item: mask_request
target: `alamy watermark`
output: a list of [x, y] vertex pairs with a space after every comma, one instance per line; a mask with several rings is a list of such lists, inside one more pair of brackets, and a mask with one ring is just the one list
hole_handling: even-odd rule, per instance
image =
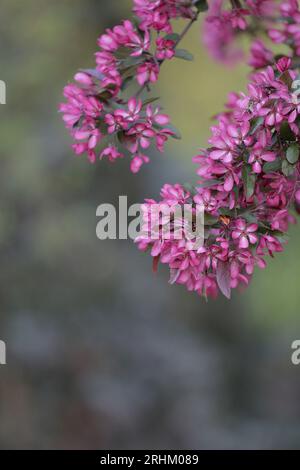
[[300, 79], [297, 79], [292, 82], [292, 91], [293, 89], [292, 96], [292, 100], [293, 104], [297, 105], [300, 104]]
[[0, 104], [5, 105], [6, 103], [6, 83], [2, 80], [0, 80]]
[[6, 363], [6, 343], [4, 341], [0, 340], [0, 365], [5, 365]]
[[111, 204], [102, 204], [97, 207], [96, 216], [101, 218], [97, 224], [96, 233], [98, 239], [103, 240], [130, 239], [135, 240], [140, 237], [154, 240], [185, 240], [187, 249], [193, 251], [198, 249], [203, 246], [204, 240], [204, 207], [200, 204], [175, 204], [171, 205], [164, 203], [138, 204], [133, 204], [128, 207], [127, 196], [119, 196], [118, 208]]
[[[5, 365], [6, 363], [6, 344], [4, 341], [0, 340], [0, 365]], [[5, 105], [6, 103], [6, 83], [2, 80], [0, 80], [0, 104]]]
[[291, 350], [292, 348], [293, 352], [291, 356], [291, 362], [295, 365], [299, 365], [300, 363], [300, 340], [294, 340], [291, 345]]

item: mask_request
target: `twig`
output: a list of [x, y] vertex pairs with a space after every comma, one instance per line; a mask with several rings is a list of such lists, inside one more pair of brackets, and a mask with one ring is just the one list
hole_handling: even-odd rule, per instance
[[[179, 36], [176, 42], [175, 41], [174, 49], [176, 49], [176, 48], [189, 31], [193, 24], [193, 23], [197, 21], [199, 15], [199, 11], [188, 23], [183, 30]], [[135, 95], [135, 96], [137, 99], [148, 86], [149, 89], [149, 85], [148, 83], [144, 83], [146, 84], [142, 85]], [[163, 63], [164, 63], [166, 59], [161, 59], [163, 60], [159, 61], [158, 62], [159, 67], [161, 67]]]

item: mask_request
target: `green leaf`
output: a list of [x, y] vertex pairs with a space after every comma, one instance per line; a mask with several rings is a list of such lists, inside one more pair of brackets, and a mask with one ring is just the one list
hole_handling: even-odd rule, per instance
[[100, 130], [102, 134], [107, 134], [107, 125], [103, 119], [99, 119], [98, 122], [98, 127]]
[[247, 166], [244, 166], [242, 172], [242, 176], [244, 184], [244, 191], [247, 199], [251, 198], [254, 193], [255, 188], [256, 176], [255, 174], [251, 173], [251, 167]]
[[147, 99], [144, 101], [143, 102], [143, 107], [144, 107], [154, 102], [155, 102], [161, 98], [159, 97], [154, 97]]
[[286, 153], [286, 157], [289, 163], [294, 164], [299, 160], [299, 145], [296, 143], [292, 143], [288, 148]]
[[203, 12], [208, 10], [208, 5], [207, 0], [197, 0], [195, 3], [195, 7], [197, 8], [198, 12]]
[[236, 200], [238, 200], [239, 196], [239, 188], [236, 186], [234, 186], [232, 192], [233, 190], [234, 195]]
[[290, 75], [288, 71], [287, 70], [281, 74], [280, 79], [282, 82], [290, 88], [292, 86], [293, 80]]
[[182, 137], [180, 132], [174, 125], [170, 124], [163, 126], [164, 130], [166, 128], [172, 131], [174, 133], [170, 136], [173, 138], [179, 140], [181, 140]]
[[136, 70], [137, 69], [133, 66], [129, 66], [121, 70], [121, 74], [123, 79], [131, 78], [134, 77]]
[[192, 196], [196, 195], [196, 190], [194, 185], [190, 183], [185, 182], [183, 185], [184, 189], [189, 192]]
[[231, 295], [231, 289], [230, 284], [231, 282], [230, 267], [229, 263], [221, 262], [223, 261], [218, 261], [217, 268], [216, 276], [218, 285], [220, 289], [224, 296], [228, 299], [230, 299]]
[[282, 140], [286, 141], [290, 141], [294, 139], [294, 135], [288, 123], [286, 121], [282, 123], [280, 127], [280, 136]]
[[276, 235], [275, 236], [278, 240], [279, 242], [283, 244], [287, 242], [289, 239], [287, 235], [282, 233], [277, 234], [273, 232], [272, 231], [272, 235]]
[[114, 55], [115, 55], [117, 59], [127, 59], [130, 54], [130, 49], [124, 46], [120, 46], [114, 53]]
[[232, 211], [230, 209], [226, 208], [220, 208], [219, 211], [220, 215], [227, 216], [232, 216]]
[[250, 134], [253, 135], [263, 123], [264, 121], [264, 117], [259, 117], [257, 118], [256, 118], [251, 121], [251, 125]]
[[216, 179], [210, 179], [212, 180], [208, 180], [203, 182], [198, 185], [203, 188], [207, 188], [212, 186], [215, 185], [220, 184], [220, 180]]
[[128, 76], [130, 77], [125, 78], [122, 83], [121, 88], [123, 91], [129, 86], [132, 81], [133, 77], [132, 76]]
[[170, 272], [170, 277], [169, 282], [171, 285], [175, 284], [181, 272], [180, 269], [172, 269], [171, 267]]
[[242, 217], [247, 220], [248, 223], [258, 223], [257, 219], [254, 215], [249, 213], [250, 212], [247, 212], [243, 213]]
[[102, 80], [105, 78], [105, 75], [98, 71], [99, 70], [89, 68], [91, 69], [80, 69], [80, 71], [88, 74], [97, 79], [101, 81]]
[[170, 33], [172, 34], [168, 34], [163, 38], [167, 40], [173, 40], [171, 41], [177, 42], [179, 40], [180, 36], [178, 33]]
[[175, 53], [175, 57], [185, 60], [189, 61], [193, 61], [194, 59], [193, 55], [188, 51], [184, 49], [176, 49]]
[[281, 165], [282, 163], [280, 158], [277, 158], [277, 159], [271, 162], [266, 162], [263, 167], [263, 171], [266, 173], [270, 173], [270, 172], [279, 170], [281, 167]]
[[124, 131], [119, 131], [117, 134], [117, 138], [120, 143], [123, 144], [125, 140], [125, 138]]
[[123, 68], [125, 68], [131, 66], [137, 66], [139, 65], [144, 61], [140, 58], [142, 57], [136, 57], [128, 56], [127, 58], [122, 60], [122, 64]]
[[218, 218], [206, 213], [205, 212], [204, 219], [204, 225], [208, 225], [209, 226], [214, 225], [219, 222]]
[[286, 177], [291, 176], [294, 172], [294, 166], [287, 161], [288, 160], [283, 160], [282, 165], [282, 172]]

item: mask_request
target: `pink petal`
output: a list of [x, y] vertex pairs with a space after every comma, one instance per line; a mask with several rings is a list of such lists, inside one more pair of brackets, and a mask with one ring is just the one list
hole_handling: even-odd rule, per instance
[[240, 237], [241, 233], [242, 232], [238, 231], [235, 230], [231, 232], [233, 233], [231, 234], [233, 239], [238, 239]]
[[246, 227], [246, 223], [245, 220], [240, 218], [236, 220], [236, 224], [235, 224], [237, 228], [241, 231], [244, 231]]
[[255, 244], [257, 241], [257, 236], [251, 233], [249, 233], [248, 236], [248, 238], [251, 244]]
[[137, 76], [137, 80], [140, 86], [142, 86], [147, 82], [148, 78], [148, 72], [142, 72], [144, 73], [139, 73]]
[[224, 183], [224, 189], [226, 192], [230, 192], [232, 190], [234, 183], [234, 181], [232, 176], [231, 174], [227, 176]]
[[295, 110], [289, 115], [288, 120], [289, 123], [293, 123], [295, 120], [297, 116], [297, 111]]
[[276, 155], [272, 152], [268, 152], [263, 154], [262, 153], [261, 157], [264, 161], [271, 162], [275, 160], [276, 159]]
[[151, 256], [155, 257], [159, 255], [161, 251], [161, 241], [156, 241], [153, 246], [151, 252]]
[[244, 249], [248, 248], [249, 244], [248, 240], [246, 236], [241, 236], [239, 242], [239, 248], [243, 248]]
[[226, 155], [227, 151], [225, 150], [214, 150], [210, 152], [210, 157], [215, 160], [216, 160], [220, 159]]
[[239, 269], [238, 264], [236, 261], [234, 261], [231, 263], [230, 272], [232, 278], [236, 278], [237, 277], [239, 273]]
[[257, 161], [253, 164], [252, 168], [254, 173], [258, 174], [261, 173], [261, 164]]
[[250, 224], [247, 228], [247, 233], [250, 232], [250, 233], [252, 232], [256, 232], [258, 228], [258, 225], [253, 223], [254, 224]]
[[128, 108], [131, 113], [133, 113], [135, 111], [137, 103], [135, 98], [133, 97], [134, 98], [130, 98], [128, 102]]
[[236, 127], [231, 125], [229, 125], [227, 129], [227, 131], [230, 136], [235, 138], [239, 137], [239, 133]]
[[272, 113], [267, 116], [265, 121], [267, 125], [272, 126], [273, 126], [275, 122], [275, 118], [274, 113]]
[[154, 117], [155, 122], [159, 124], [160, 125], [164, 125], [168, 124], [170, 120], [168, 115], [164, 114], [159, 114]]
[[147, 149], [150, 145], [151, 144], [149, 140], [143, 137], [140, 140], [140, 144], [143, 149]]

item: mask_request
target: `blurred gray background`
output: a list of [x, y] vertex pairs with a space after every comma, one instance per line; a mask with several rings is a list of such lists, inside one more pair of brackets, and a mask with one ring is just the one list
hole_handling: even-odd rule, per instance
[[57, 112], [63, 88], [78, 68], [92, 66], [97, 37], [103, 30], [129, 15], [130, 1], [122, 0], [1, 0], [1, 35], [0, 78], [7, 83], [7, 105], [1, 106], [0, 147], [1, 168], [0, 177], [0, 338], [7, 343], [7, 366], [0, 366], [0, 448], [5, 449], [125, 449], [300, 448], [300, 368], [291, 364], [291, 342], [300, 337], [299, 286], [300, 270], [299, 227], [293, 228], [286, 252], [271, 260], [265, 272], [256, 272], [251, 287], [228, 302], [222, 299], [208, 303], [183, 288], [167, 285], [168, 271], [162, 268], [156, 276], [152, 274], [150, 256], [139, 252], [131, 241], [99, 241], [96, 237], [96, 207], [103, 202], [117, 203], [119, 195], [128, 195], [130, 203], [140, 202], [146, 197], [158, 197], [162, 184], [197, 180], [191, 158], [207, 141], [212, 115], [221, 110], [229, 90], [245, 90], [247, 67], [241, 66], [227, 70], [211, 62], [200, 42], [200, 26], [196, 25], [184, 45], [195, 54], [196, 62], [188, 63], [175, 60], [163, 67], [161, 79], [154, 92], [162, 95], [165, 108], [184, 135], [182, 141], [168, 144], [165, 155], [153, 155], [152, 162], [137, 176], [130, 174], [126, 158], [113, 166], [104, 161], [92, 166], [85, 159], [73, 156], [68, 135]]

